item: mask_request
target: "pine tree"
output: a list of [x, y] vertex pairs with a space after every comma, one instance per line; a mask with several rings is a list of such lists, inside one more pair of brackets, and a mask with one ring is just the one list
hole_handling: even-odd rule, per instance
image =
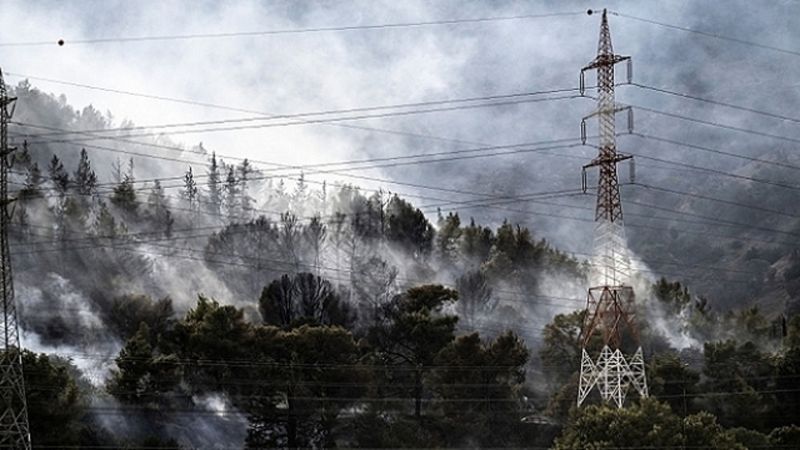
[[221, 196], [219, 167], [215, 153], [216, 152], [212, 152], [208, 173], [208, 209], [211, 214], [216, 215], [220, 215]]
[[118, 227], [115, 218], [108, 208], [105, 202], [101, 200], [99, 203], [99, 211], [97, 212], [93, 226], [94, 232], [97, 236], [112, 238], [116, 237], [118, 233]]
[[59, 238], [63, 240], [66, 236], [66, 229], [65, 218], [67, 202], [67, 191], [69, 187], [69, 176], [62, 163], [56, 155], [53, 155], [48, 170], [49, 176], [53, 183], [55, 189], [58, 194], [58, 197], [53, 208], [54, 215]]
[[289, 207], [288, 194], [286, 190], [284, 179], [280, 179], [277, 186], [274, 191], [275, 192], [274, 199], [274, 205], [273, 209], [281, 213], [288, 212]]
[[113, 189], [113, 193], [111, 199], [111, 203], [128, 213], [135, 214], [138, 210], [138, 199], [133, 184], [133, 180], [129, 174], [125, 174], [121, 182]]
[[294, 192], [292, 193], [290, 206], [292, 211], [296, 214], [301, 216], [305, 214], [305, 210], [308, 199], [308, 187], [303, 173], [301, 172], [296, 185]]
[[56, 190], [59, 194], [61, 196], [65, 195], [69, 186], [69, 175], [64, 168], [63, 164], [56, 155], [53, 155], [48, 170], [49, 176], [53, 183]]
[[148, 198], [148, 205], [150, 210], [150, 214], [152, 218], [164, 232], [166, 236], [170, 236], [174, 220], [169, 209], [168, 199], [166, 197], [163, 188], [158, 180], [156, 180]]
[[224, 209], [229, 221], [234, 222], [238, 215], [239, 203], [239, 188], [238, 181], [236, 178], [236, 172], [234, 167], [230, 165], [225, 182], [224, 189]]
[[80, 154], [80, 158], [77, 169], [74, 175], [74, 181], [79, 194], [86, 196], [96, 193], [97, 177], [91, 167], [91, 163], [88, 157], [86, 150], [82, 149]]
[[44, 181], [41, 172], [39, 168], [38, 163], [34, 162], [28, 166], [24, 187], [21, 190], [19, 196], [20, 200], [30, 199], [38, 197], [41, 197], [41, 186]]
[[243, 213], [245, 217], [249, 217], [253, 208], [253, 198], [249, 196], [248, 187], [249, 177], [254, 171], [251, 164], [248, 159], [244, 159], [238, 168], [239, 176], [240, 204]]
[[122, 163], [118, 156], [112, 164], [112, 175], [114, 182], [118, 184], [122, 182], [123, 178], [122, 169]]
[[197, 204], [198, 198], [198, 190], [196, 182], [193, 176], [193, 171], [190, 165], [184, 177], [184, 187], [181, 192], [181, 197], [186, 200], [188, 207], [192, 212], [196, 211]]

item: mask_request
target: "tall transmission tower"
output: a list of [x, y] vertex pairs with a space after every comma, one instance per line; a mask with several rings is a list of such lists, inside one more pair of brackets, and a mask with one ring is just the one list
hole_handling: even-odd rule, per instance
[[2, 295], [3, 315], [0, 331], [3, 339], [3, 346], [0, 350], [0, 397], [2, 402], [0, 416], [0, 448], [31, 450], [30, 428], [28, 420], [26, 396], [23, 375], [22, 358], [11, 267], [8, 232], [11, 219], [10, 200], [8, 194], [8, 170], [11, 162], [10, 155], [15, 149], [8, 147], [8, 123], [12, 115], [16, 98], [8, 97], [2, 73], [0, 70], [0, 295]]
[[[630, 57], [617, 55], [613, 51], [607, 13], [603, 9], [597, 57], [581, 70], [581, 90], [583, 94], [585, 71], [597, 70], [597, 109], [581, 122], [582, 140], [586, 141], [586, 119], [597, 116], [599, 129], [599, 155], [583, 168], [583, 189], [586, 190], [586, 169], [599, 167], [596, 207], [593, 260], [585, 317], [581, 333], [582, 351], [577, 404], [582, 405], [596, 386], [603, 401], [612, 402], [620, 409], [623, 405], [628, 392], [632, 388], [642, 397], [648, 397], [644, 360], [635, 321], [634, 292], [630, 284], [630, 264], [624, 231], [622, 206], [616, 165], [632, 156], [616, 153], [615, 113], [628, 110], [628, 127], [632, 129], [632, 112], [630, 108], [617, 105], [614, 99], [614, 68], [617, 63], [627, 61], [629, 82], [631, 75]], [[589, 353], [599, 348], [600, 352], [596, 360]], [[632, 357], [626, 358], [624, 353], [634, 352]]]

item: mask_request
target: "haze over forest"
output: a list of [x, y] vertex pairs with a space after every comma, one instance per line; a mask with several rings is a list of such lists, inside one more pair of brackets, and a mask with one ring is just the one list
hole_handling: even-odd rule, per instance
[[588, 171], [588, 192], [581, 191], [581, 167], [597, 155], [597, 124], [587, 118], [587, 143], [581, 141], [581, 119], [596, 108], [593, 71], [581, 96], [577, 74], [596, 56], [600, 14], [587, 14], [584, 2], [272, 2], [79, 4], [10, 2], [0, 17], [0, 66], [15, 106], [8, 137], [15, 150], [8, 188], [15, 199], [9, 233], [33, 448], [504, 448], [800, 448], [800, 237], [798, 96], [790, 75], [800, 70], [798, 5], [784, 1], [754, 10], [751, 2], [609, 2], [609, 18], [615, 53], [633, 57], [631, 84], [624, 64], [617, 65], [616, 101], [633, 107], [633, 117], [617, 116], [617, 150], [635, 157], [618, 165], [636, 311], [651, 397], [629, 399], [620, 410], [591, 396], [587, 405], [576, 407], [584, 312], [591, 273], [597, 172]]

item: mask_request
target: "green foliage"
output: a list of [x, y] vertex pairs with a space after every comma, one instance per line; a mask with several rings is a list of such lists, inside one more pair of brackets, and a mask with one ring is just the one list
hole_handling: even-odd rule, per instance
[[487, 227], [483, 227], [476, 225], [474, 219], [471, 219], [469, 226], [463, 228], [461, 233], [460, 248], [460, 252], [470, 265], [480, 264], [488, 259], [494, 241], [494, 237], [491, 229]]
[[370, 327], [367, 339], [386, 363], [403, 369], [388, 374], [390, 382], [408, 385], [409, 389], [399, 389], [414, 400], [414, 415], [419, 419], [422, 413], [422, 398], [424, 394], [423, 378], [431, 368], [438, 353], [453, 340], [457, 316], [444, 315], [440, 312], [445, 305], [457, 299], [457, 292], [439, 285], [425, 285], [409, 289], [406, 293], [398, 297], [387, 307], [386, 316], [388, 324]]
[[130, 215], [135, 215], [137, 212], [139, 207], [139, 203], [133, 183], [134, 181], [130, 175], [126, 174], [123, 179], [114, 187], [111, 199], [111, 203], [124, 212]]
[[798, 405], [800, 405], [800, 391], [798, 391], [798, 380], [800, 380], [800, 346], [795, 345], [788, 348], [781, 354], [773, 360], [774, 368], [774, 386], [771, 388], [777, 393], [777, 397], [774, 410], [772, 414], [771, 426], [787, 426], [793, 424], [797, 425], [800, 420], [797, 413]]
[[682, 419], [671, 412], [670, 407], [653, 399], [644, 399], [640, 403], [621, 409], [604, 406], [591, 405], [576, 411], [575, 416], [555, 443], [554, 450], [572, 450], [599, 449], [611, 447], [633, 448], [668, 447], [704, 448], [725, 450], [746, 449], [741, 444], [737, 443], [731, 433], [724, 431], [712, 415], [705, 413], [688, 416]]
[[693, 371], [675, 354], [667, 353], [654, 356], [647, 368], [648, 384], [651, 395], [667, 403], [675, 414], [683, 416], [695, 411], [693, 400], [699, 392], [698, 385], [701, 375]]
[[543, 345], [539, 352], [545, 374], [551, 382], [567, 379], [579, 370], [581, 344], [579, 338], [585, 315], [584, 311], [577, 311], [566, 315], [561, 313], [554, 317], [553, 321], [545, 326], [543, 332]]
[[149, 296], [141, 294], [130, 294], [117, 297], [112, 300], [109, 309], [104, 312], [105, 320], [111, 331], [121, 338], [126, 340], [132, 337], [140, 329], [140, 323], [145, 323], [153, 336], [161, 336], [171, 329], [174, 322], [174, 312], [171, 299], [167, 297], [158, 300], [154, 300]]
[[85, 149], [82, 148], [78, 165], [74, 175], [74, 181], [79, 195], [86, 196], [92, 195], [96, 193], [97, 177], [92, 167], [87, 153]]
[[169, 342], [162, 344], [165, 350], [188, 362], [183, 368], [185, 379], [191, 384], [203, 386], [205, 390], [222, 389], [231, 378], [237, 376], [241, 360], [247, 360], [250, 356], [249, 348], [251, 344], [252, 326], [245, 321], [243, 311], [231, 305], [222, 306], [216, 301], [200, 295], [196, 306], [188, 312], [184, 318], [176, 323]]
[[220, 167], [215, 152], [213, 152], [209, 160], [209, 165], [207, 175], [207, 196], [206, 208], [209, 213], [214, 216], [219, 216], [222, 202], [222, 189], [220, 175]]
[[436, 244], [436, 248], [443, 262], [451, 265], [455, 263], [458, 257], [458, 243], [462, 233], [460, 226], [460, 219], [458, 214], [449, 213], [446, 217], [440, 217], [435, 239]]
[[31, 435], [34, 447], [48, 445], [79, 445], [86, 426], [84, 421], [87, 405], [87, 401], [67, 367], [71, 363], [41, 354], [25, 351], [22, 355]]
[[55, 188], [59, 195], [63, 195], [67, 192], [70, 182], [68, 173], [64, 168], [63, 164], [57, 156], [53, 155], [48, 168], [48, 174], [53, 183]]
[[251, 416], [247, 442], [248, 448], [283, 446], [291, 448], [319, 446], [327, 448], [333, 446], [339, 429], [339, 416], [342, 411], [357, 401], [362, 392], [362, 372], [358, 366], [358, 349], [350, 333], [339, 327], [303, 326], [284, 332], [272, 327], [263, 327], [255, 330], [254, 347], [262, 361], [272, 361], [274, 365], [258, 370], [272, 381], [270, 386], [258, 389], [258, 396], [243, 405]]
[[701, 406], [718, 417], [721, 423], [727, 426], [743, 426], [747, 428], [759, 430], [764, 428], [772, 400], [770, 396], [760, 394], [761, 391], [767, 391], [770, 383], [772, 369], [769, 358], [765, 355], [751, 342], [740, 345], [731, 340], [714, 343], [706, 343], [704, 347], [705, 362], [702, 373], [708, 378], [702, 385], [703, 391], [709, 393], [731, 393], [736, 394], [722, 396], [712, 395], [702, 398]]
[[459, 337], [439, 352], [436, 358], [436, 367], [430, 375], [430, 383], [434, 398], [444, 400], [436, 406], [444, 421], [443, 425], [447, 432], [441, 438], [446, 446], [461, 446], [467, 444], [476, 444], [483, 447], [503, 447], [521, 444], [516, 439], [522, 414], [519, 407], [520, 393], [525, 377], [524, 367], [528, 359], [528, 351], [520, 338], [511, 332], [506, 332], [487, 344], [482, 343], [477, 333]]
[[396, 244], [417, 259], [423, 259], [431, 252], [434, 235], [434, 229], [420, 210], [415, 208], [409, 203], [394, 195], [387, 206], [387, 216], [386, 239]]
[[777, 428], [769, 434], [769, 439], [770, 445], [776, 446], [778, 448], [800, 448], [800, 426], [794, 425]]
[[156, 180], [148, 197], [147, 204], [147, 212], [149, 220], [154, 224], [155, 228], [163, 232], [166, 237], [171, 236], [172, 228], [174, 223], [174, 219], [169, 208], [169, 202], [166, 196], [163, 188], [158, 180]]
[[686, 306], [690, 304], [692, 299], [687, 286], [683, 286], [680, 282], [669, 282], [663, 277], [652, 286], [655, 298], [667, 306], [669, 311], [673, 313], [677, 313], [683, 310]]
[[159, 395], [174, 388], [179, 378], [178, 367], [174, 357], [160, 355], [151, 343], [154, 339], [150, 329], [145, 322], [141, 322], [138, 330], [128, 341], [115, 360], [118, 369], [112, 371], [110, 379], [107, 384], [108, 392], [123, 402], [137, 404], [155, 404], [159, 402]]
[[729, 432], [733, 439], [748, 449], [766, 449], [770, 448], [770, 444], [769, 437], [759, 432], [739, 427], [730, 429]]

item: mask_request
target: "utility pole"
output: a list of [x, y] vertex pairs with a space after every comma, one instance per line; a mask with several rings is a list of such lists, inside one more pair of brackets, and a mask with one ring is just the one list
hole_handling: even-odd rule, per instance
[[16, 308], [15, 304], [8, 235], [11, 218], [10, 200], [8, 194], [8, 170], [11, 163], [10, 155], [14, 149], [8, 147], [8, 123], [13, 113], [16, 98], [8, 97], [3, 77], [0, 70], [0, 289], [2, 297], [3, 311], [2, 329], [3, 347], [0, 351], [0, 397], [2, 401], [2, 413], [0, 413], [0, 448], [5, 448], [31, 450], [30, 428], [28, 420], [26, 396], [23, 375], [22, 358]]
[[[599, 155], [583, 168], [583, 190], [586, 191], [586, 168], [599, 167], [595, 220], [593, 262], [587, 299], [586, 314], [581, 332], [582, 354], [577, 403], [581, 405], [596, 386], [603, 401], [612, 402], [620, 409], [631, 386], [642, 397], [648, 397], [644, 360], [635, 319], [634, 291], [630, 284], [630, 265], [623, 225], [623, 215], [616, 164], [632, 157], [616, 153], [615, 113], [628, 110], [628, 128], [632, 129], [632, 113], [630, 108], [617, 105], [614, 99], [614, 65], [624, 61], [628, 61], [628, 81], [631, 75], [630, 57], [617, 55], [613, 51], [606, 10], [603, 10], [597, 57], [581, 70], [581, 94], [584, 90], [584, 73], [589, 70], [597, 70], [597, 109], [581, 122], [582, 140], [586, 141], [586, 119], [597, 116], [599, 129]], [[601, 352], [595, 361], [588, 353], [599, 347]], [[633, 356], [626, 360], [624, 353], [634, 349]]]

